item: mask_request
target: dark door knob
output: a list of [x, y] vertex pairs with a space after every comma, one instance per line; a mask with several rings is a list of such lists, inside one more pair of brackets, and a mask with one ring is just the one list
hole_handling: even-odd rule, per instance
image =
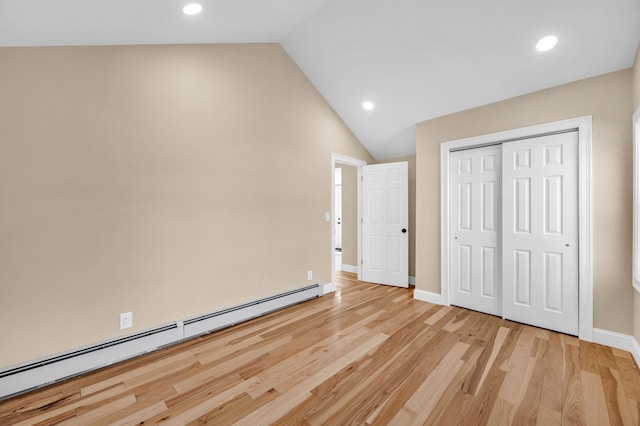
[[402, 233], [406, 233], [407, 231], [404, 227], [402, 230]]

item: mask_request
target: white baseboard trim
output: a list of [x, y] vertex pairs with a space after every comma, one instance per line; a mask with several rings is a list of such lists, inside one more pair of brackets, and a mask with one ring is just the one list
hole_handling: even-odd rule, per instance
[[336, 284], [334, 283], [323, 284], [323, 295], [336, 291]]
[[357, 266], [345, 264], [341, 264], [340, 267], [341, 271], [352, 273], [357, 273], [358, 271], [358, 270]]
[[435, 293], [422, 290], [414, 289], [414, 299], [435, 304], [442, 305], [442, 295]]
[[630, 352], [638, 365], [640, 365], [640, 346], [633, 336], [610, 331], [601, 329], [593, 328], [593, 342], [607, 346]]
[[630, 351], [637, 365], [640, 366], [640, 345], [634, 337], [633, 339], [632, 346], [632, 350]]
[[72, 351], [11, 367], [0, 371], [0, 401], [16, 395], [127, 359], [177, 343], [185, 339], [214, 331], [296, 304], [321, 296], [321, 291], [326, 287], [319, 284], [309, 286], [195, 317], [190, 318], [138, 333], [99, 343]]
[[415, 286], [416, 282], [415, 277], [413, 276], [409, 276], [408, 279], [409, 285], [414, 286]]

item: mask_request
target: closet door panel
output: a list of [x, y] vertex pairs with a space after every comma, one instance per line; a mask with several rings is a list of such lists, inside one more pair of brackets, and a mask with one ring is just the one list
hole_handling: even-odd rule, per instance
[[501, 258], [499, 245], [501, 221], [501, 185], [500, 181], [501, 167], [501, 150], [499, 146], [493, 146], [451, 153], [451, 160], [450, 190], [451, 195], [450, 270], [451, 283], [450, 288], [451, 304], [496, 315], [501, 315], [501, 275], [500, 264]]
[[502, 253], [503, 314], [504, 318], [574, 335], [578, 335], [578, 308], [579, 304], [578, 285], [578, 173], [577, 160], [578, 132], [572, 132], [511, 142], [502, 144], [503, 164], [502, 174], [503, 192], [502, 216], [503, 220]]

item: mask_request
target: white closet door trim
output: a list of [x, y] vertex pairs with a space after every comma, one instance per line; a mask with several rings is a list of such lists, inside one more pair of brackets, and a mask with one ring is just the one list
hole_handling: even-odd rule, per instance
[[592, 257], [592, 116], [585, 116], [576, 118], [489, 134], [445, 142], [441, 144], [441, 283], [442, 302], [445, 305], [449, 305], [449, 287], [450, 283], [449, 270], [449, 174], [450, 150], [464, 149], [503, 141], [510, 139], [525, 138], [547, 133], [573, 129], [577, 128], [579, 133], [578, 150], [578, 170], [579, 258], [579, 338], [588, 341], [593, 341], [593, 282]]

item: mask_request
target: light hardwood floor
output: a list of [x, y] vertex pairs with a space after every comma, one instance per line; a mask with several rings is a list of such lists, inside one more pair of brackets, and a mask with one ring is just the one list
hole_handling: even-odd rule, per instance
[[638, 425], [640, 416], [640, 374], [629, 353], [580, 341], [576, 338], [507, 321], [491, 316], [454, 307], [443, 307], [413, 300], [411, 290], [360, 283], [349, 273], [339, 273], [338, 292], [188, 342], [0, 403], [0, 424], [86, 425], [183, 424], [211, 423], [216, 425], [379, 424], [507, 425], [534, 424]]

